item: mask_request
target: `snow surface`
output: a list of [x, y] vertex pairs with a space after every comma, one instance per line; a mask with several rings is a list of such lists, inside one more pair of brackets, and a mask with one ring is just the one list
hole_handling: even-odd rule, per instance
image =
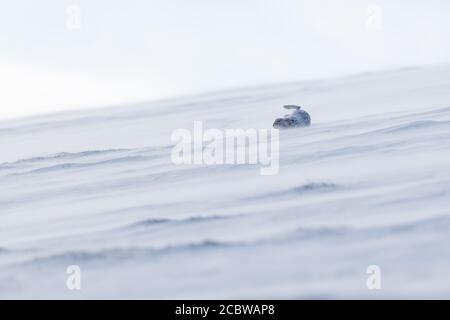
[[[239, 89], [142, 104], [43, 116], [0, 123], [0, 285], [0, 298], [272, 298], [450, 298], [450, 66], [436, 66], [357, 75], [350, 77]], [[170, 159], [172, 130], [179, 128], [192, 129], [194, 120], [202, 120], [208, 128], [270, 128], [275, 118], [285, 114], [283, 104], [299, 104], [312, 115], [312, 127], [280, 132], [280, 173], [273, 176], [261, 176], [256, 165], [175, 166]], [[66, 267], [79, 264], [82, 271], [82, 290], [73, 292], [66, 288]], [[382, 290], [367, 290], [366, 267], [377, 264], [382, 270]]]

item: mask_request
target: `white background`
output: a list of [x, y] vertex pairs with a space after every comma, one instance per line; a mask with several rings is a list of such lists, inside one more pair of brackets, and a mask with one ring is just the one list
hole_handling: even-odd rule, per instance
[[[448, 63], [450, 55], [450, 2], [444, 0], [422, 1], [364, 1], [360, 0], [332, 1], [253, 0], [225, 1], [198, 0], [190, 1], [173, 0], [131, 1], [81, 0], [72, 2], [56, 0], [23, 0], [11, 1], [1, 0], [0, 23], [0, 119], [78, 108], [84, 108], [163, 98], [233, 87], [319, 78], [408, 66]], [[66, 28], [68, 5], [77, 5], [81, 11], [81, 27], [78, 31]], [[372, 18], [367, 8], [376, 4], [381, 10], [380, 29], [367, 27]]]

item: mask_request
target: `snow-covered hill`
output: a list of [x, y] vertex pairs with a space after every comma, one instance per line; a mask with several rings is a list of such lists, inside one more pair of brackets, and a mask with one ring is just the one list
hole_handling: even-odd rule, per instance
[[[233, 90], [143, 104], [43, 116], [0, 123], [0, 276], [0, 298], [339, 298], [350, 297], [373, 298], [450, 298], [450, 66], [406, 69], [348, 77]], [[313, 124], [310, 128], [280, 131], [280, 170], [278, 175], [261, 176], [256, 165], [174, 165], [171, 160], [171, 133], [178, 128], [192, 129], [194, 121], [201, 120], [208, 128], [270, 128], [275, 118], [284, 114], [283, 104], [301, 104], [311, 115]], [[66, 267], [77, 264], [82, 269], [82, 290], [73, 292], [66, 288]], [[378, 264], [382, 273], [382, 290], [368, 290], [366, 268]]]

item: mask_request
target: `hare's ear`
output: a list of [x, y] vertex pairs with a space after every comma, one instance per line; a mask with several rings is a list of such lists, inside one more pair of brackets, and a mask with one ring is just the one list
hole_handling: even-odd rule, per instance
[[301, 106], [293, 105], [284, 105], [284, 108], [287, 109], [293, 109], [297, 110], [301, 109]]

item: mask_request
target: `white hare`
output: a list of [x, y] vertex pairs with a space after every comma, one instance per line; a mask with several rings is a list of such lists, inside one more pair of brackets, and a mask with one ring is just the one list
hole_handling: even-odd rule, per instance
[[306, 111], [302, 110], [300, 106], [292, 105], [285, 105], [284, 108], [287, 109], [294, 109], [293, 113], [289, 115], [286, 115], [282, 118], [277, 118], [274, 123], [272, 127], [279, 129], [285, 128], [300, 127], [305, 127], [311, 125], [311, 120], [310, 115]]

